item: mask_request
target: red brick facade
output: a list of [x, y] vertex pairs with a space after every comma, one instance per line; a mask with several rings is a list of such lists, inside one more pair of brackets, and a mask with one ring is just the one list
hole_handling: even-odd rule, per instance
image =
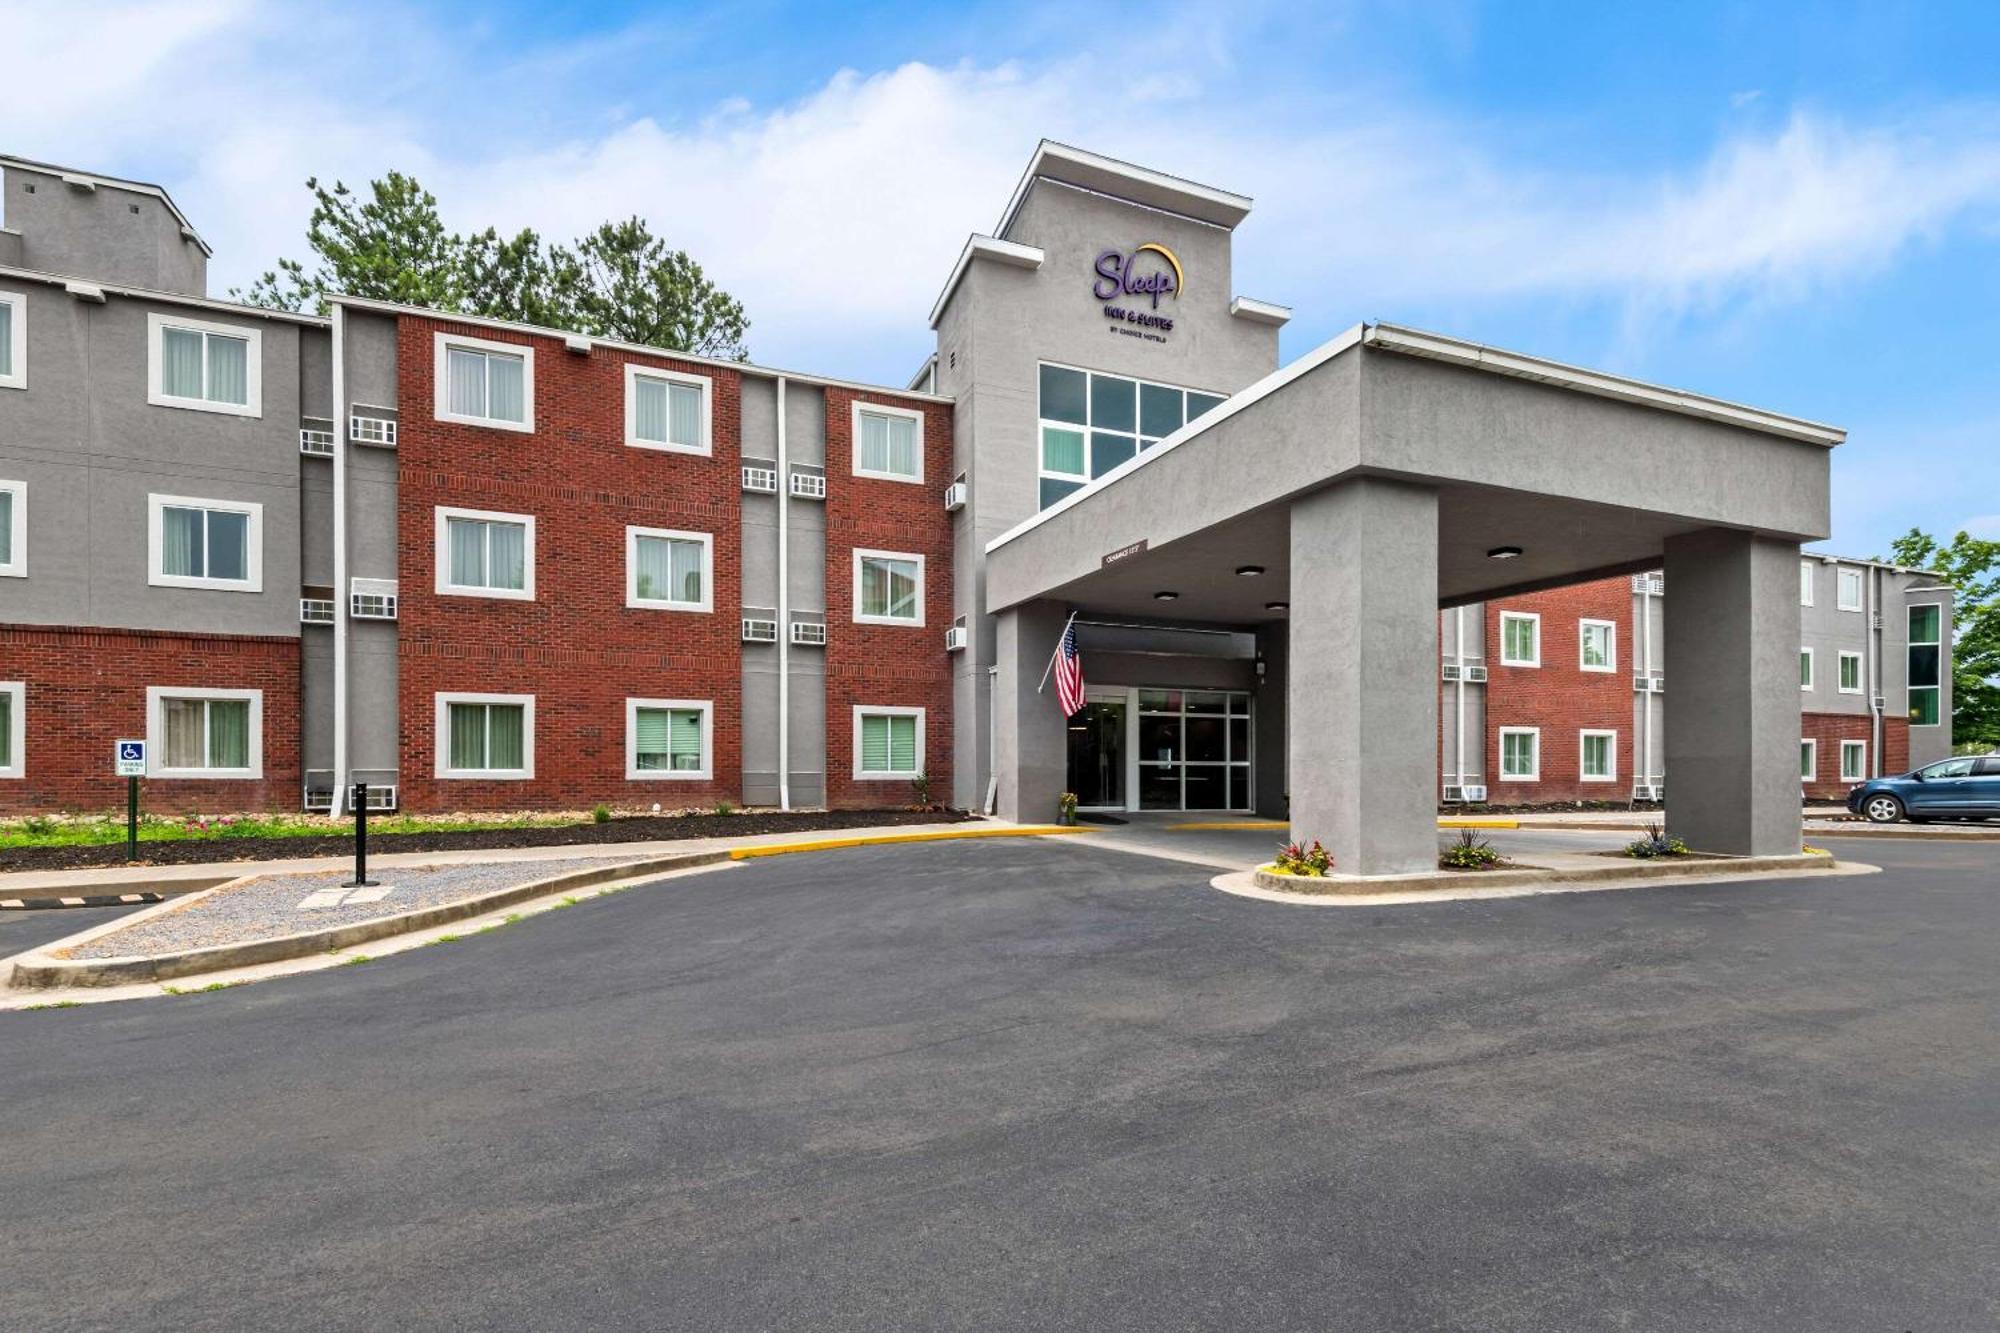
[[[1803, 783], [1804, 794], [1815, 799], [1842, 800], [1855, 780], [1841, 777], [1841, 742], [1861, 742], [1864, 746], [1862, 776], [1875, 775], [1871, 718], [1865, 714], [1804, 713], [1802, 717], [1801, 739], [1815, 741], [1814, 778]], [[1884, 718], [1882, 774], [1899, 774], [1909, 769], [1909, 726], [1906, 718], [1892, 716]]]
[[[683, 808], [741, 799], [740, 502], [740, 375], [733, 370], [595, 347], [587, 356], [568, 352], [562, 340], [407, 317], [399, 320], [399, 486], [401, 801], [407, 810], [583, 808], [598, 802]], [[436, 333], [443, 331], [518, 344], [535, 352], [532, 433], [438, 421], [435, 412]], [[513, 600], [436, 593], [438, 506], [534, 515], [534, 598]], [[536, 700], [533, 780], [439, 779], [436, 697], [439, 692], [533, 694]], [[631, 447], [625, 443], [625, 364], [632, 361], [710, 379], [711, 455]], [[712, 705], [709, 779], [626, 779], [626, 699], [708, 700]], [[639, 609], [627, 607], [627, 526], [712, 534], [709, 612]]]
[[[826, 511], [828, 647], [826, 651], [827, 801], [833, 808], [905, 805], [913, 799], [908, 782], [855, 779], [853, 710], [857, 704], [924, 708], [923, 755], [933, 800], [948, 799], [951, 790], [952, 700], [951, 665], [943, 636], [953, 617], [952, 526], [940, 496], [952, 477], [952, 419], [949, 407], [830, 387], [826, 392], [826, 447], [828, 486]], [[856, 399], [923, 412], [923, 480], [913, 483], [854, 476], [853, 405]], [[854, 554], [856, 548], [920, 555], [924, 558], [924, 623], [913, 627], [855, 623]]]
[[13, 626], [0, 629], [0, 680], [24, 683], [23, 715], [15, 721], [15, 739], [24, 749], [24, 777], [0, 779], [0, 809], [9, 813], [123, 810], [126, 782], [112, 774], [115, 741], [148, 736], [147, 693], [150, 686], [262, 691], [261, 777], [241, 779], [142, 779], [142, 808], [155, 813], [217, 813], [298, 809], [301, 800], [300, 725], [300, 647], [297, 638], [216, 636], [128, 630]]
[[[1620, 576], [1492, 603], [1487, 608], [1485, 638], [1489, 680], [1487, 688], [1486, 770], [1490, 801], [1509, 804], [1629, 800], [1634, 779], [1631, 580]], [[1503, 664], [1501, 632], [1502, 615], [1510, 611], [1539, 615], [1540, 666], [1512, 666]], [[1500, 729], [1528, 727], [1540, 730], [1539, 778], [1532, 782], [1502, 776]], [[1616, 731], [1614, 780], [1582, 780], [1580, 731]], [[1585, 671], [1580, 666], [1582, 620], [1610, 621], [1616, 626], [1613, 670]]]

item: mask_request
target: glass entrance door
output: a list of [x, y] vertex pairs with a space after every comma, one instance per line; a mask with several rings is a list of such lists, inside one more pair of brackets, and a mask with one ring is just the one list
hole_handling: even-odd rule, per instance
[[1076, 794], [1080, 808], [1123, 810], [1126, 806], [1126, 703], [1121, 701], [1112, 702], [1093, 700], [1068, 720], [1068, 790]]

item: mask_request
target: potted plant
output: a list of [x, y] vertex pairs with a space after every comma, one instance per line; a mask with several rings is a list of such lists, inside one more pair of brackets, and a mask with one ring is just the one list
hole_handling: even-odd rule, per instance
[[1077, 822], [1078, 798], [1074, 792], [1065, 791], [1059, 795], [1057, 823], [1062, 826], [1074, 826]]

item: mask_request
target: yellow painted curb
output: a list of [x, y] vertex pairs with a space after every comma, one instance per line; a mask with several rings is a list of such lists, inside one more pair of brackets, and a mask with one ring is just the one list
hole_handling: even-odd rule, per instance
[[1440, 818], [1437, 822], [1439, 828], [1500, 829], [1517, 829], [1521, 827], [1519, 820], [1507, 819], [1466, 819]]
[[1218, 821], [1216, 822], [1192, 822], [1173, 824], [1165, 827], [1169, 831], [1259, 830], [1264, 831], [1289, 829], [1289, 824], [1283, 821]]
[[1092, 830], [1073, 826], [1020, 826], [1022, 827], [958, 829], [823, 839], [790, 843], [756, 845], [729, 850], [729, 860], [741, 860], [788, 854], [865, 846], [979, 838], [1038, 836], [1087, 833]]

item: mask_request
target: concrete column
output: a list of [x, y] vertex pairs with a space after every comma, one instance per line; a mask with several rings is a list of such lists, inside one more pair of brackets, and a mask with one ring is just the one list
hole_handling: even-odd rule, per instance
[[1665, 550], [1664, 665], [1667, 690], [1663, 727], [1668, 830], [1697, 850], [1742, 855], [1796, 854], [1801, 840], [1801, 789], [1798, 773], [1801, 701], [1797, 680], [1800, 645], [1799, 552], [1797, 545], [1732, 530], [1709, 529], [1668, 540]]
[[1038, 687], [1068, 616], [1068, 609], [1055, 603], [1035, 602], [1001, 611], [997, 617], [996, 653], [999, 672], [994, 688], [996, 771], [998, 775], [997, 812], [1000, 818], [1026, 822], [1052, 822], [1067, 778], [1066, 721], [1057, 705], [1053, 680], [1039, 692]]
[[1438, 503], [1435, 489], [1364, 476], [1295, 500], [1290, 511], [1290, 638], [1287, 656], [1287, 744], [1292, 836], [1319, 839], [1331, 850], [1337, 874], [1393, 874], [1435, 870], [1438, 847], [1436, 824]]

